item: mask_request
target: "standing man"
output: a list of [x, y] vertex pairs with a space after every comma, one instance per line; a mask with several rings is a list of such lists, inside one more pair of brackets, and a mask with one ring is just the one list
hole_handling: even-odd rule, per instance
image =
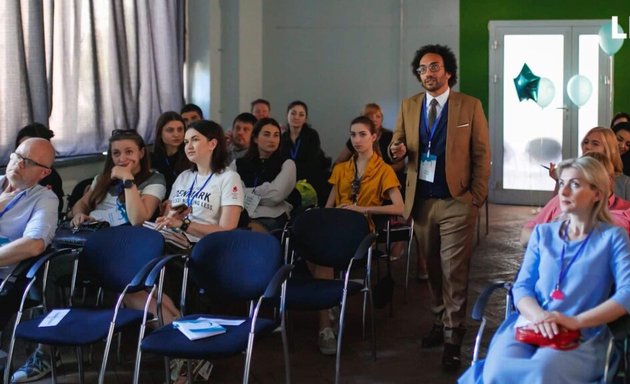
[[480, 101], [473, 97], [450, 90], [457, 83], [457, 65], [455, 56], [449, 47], [439, 45], [425, 45], [418, 50], [411, 64], [413, 72], [426, 91], [404, 100], [401, 106], [389, 151], [393, 161], [401, 161], [408, 156], [408, 166], [404, 217], [413, 216], [421, 253], [426, 257], [431, 295], [431, 308], [436, 317], [433, 327], [422, 339], [422, 347], [427, 348], [444, 344], [442, 363], [444, 370], [454, 371], [460, 367], [460, 348], [465, 330], [468, 278], [473, 236], [478, 209], [486, 201], [490, 168], [490, 153], [487, 122]]

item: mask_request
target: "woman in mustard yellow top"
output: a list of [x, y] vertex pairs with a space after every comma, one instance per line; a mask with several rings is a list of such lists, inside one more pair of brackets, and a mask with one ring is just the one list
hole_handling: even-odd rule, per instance
[[[402, 215], [404, 207], [398, 179], [393, 169], [385, 163], [381, 156], [377, 139], [377, 131], [373, 122], [367, 116], [359, 116], [352, 121], [350, 127], [350, 138], [354, 152], [349, 160], [336, 165], [329, 180], [332, 188], [326, 204], [327, 209], [334, 207], [353, 210], [365, 214]], [[324, 354], [336, 354], [336, 343], [335, 336], [332, 330], [332, 321], [328, 311], [320, 311], [319, 320], [320, 328], [318, 342], [320, 352]], [[334, 271], [330, 268], [311, 264], [310, 268], [314, 277], [322, 279], [332, 279]], [[390, 200], [392, 205], [383, 205], [385, 200]], [[371, 219], [369, 224], [374, 228]]]
[[[376, 129], [372, 121], [363, 115], [353, 120], [350, 127], [350, 137], [354, 152], [353, 156], [347, 161], [336, 165], [329, 180], [332, 188], [325, 207], [335, 207], [353, 210], [365, 214], [402, 215], [404, 206], [399, 182], [393, 169], [381, 158], [377, 138]], [[392, 205], [382, 205], [385, 200], [391, 201]]]

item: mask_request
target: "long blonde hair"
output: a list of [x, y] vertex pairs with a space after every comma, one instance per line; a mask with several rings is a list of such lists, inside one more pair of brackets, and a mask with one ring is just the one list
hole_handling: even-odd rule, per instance
[[[608, 198], [610, 194], [610, 181], [608, 172], [606, 170], [605, 165], [593, 157], [589, 155], [580, 158], [564, 160], [557, 167], [557, 175], [560, 176], [565, 169], [574, 169], [579, 172], [584, 179], [589, 185], [591, 189], [599, 191], [601, 195], [601, 199], [594, 204], [591, 214], [591, 223], [603, 222], [610, 224], [614, 224], [613, 220], [610, 214], [608, 206]], [[561, 193], [559, 193], [557, 198], [561, 198]]]
[[605, 155], [607, 155], [613, 166], [615, 171], [614, 176], [617, 176], [623, 173], [623, 165], [619, 151], [616, 135], [612, 129], [605, 127], [594, 127], [588, 131], [584, 137], [585, 138], [592, 133], [597, 133], [601, 134], [604, 139], [602, 143], [605, 151]]

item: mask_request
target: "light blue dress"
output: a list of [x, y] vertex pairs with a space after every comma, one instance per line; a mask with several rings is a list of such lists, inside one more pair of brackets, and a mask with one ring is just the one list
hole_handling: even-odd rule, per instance
[[[561, 248], [566, 245], [565, 265], [576, 253], [584, 241], [565, 241], [560, 234], [561, 221], [535, 226], [519, 273], [513, 289], [515, 304], [527, 296], [536, 298], [543, 308], [549, 311], [558, 311], [570, 316], [576, 315], [594, 307], [610, 298], [630, 312], [630, 242], [626, 233], [619, 227], [601, 223], [596, 226], [583, 250], [569, 269], [561, 284], [564, 300], [553, 300], [548, 298], [555, 287], [560, 271]], [[550, 348], [539, 348], [516, 341], [514, 327], [518, 314], [513, 314], [506, 319], [493, 337], [485, 363], [471, 368], [459, 379], [458, 383], [525, 383], [529, 384], [544, 383], [601, 383], [604, 370], [606, 353], [610, 336], [608, 328], [604, 326], [582, 329], [582, 340], [578, 348], [570, 351], [560, 351]], [[613, 284], [616, 288], [614, 294], [610, 296]]]

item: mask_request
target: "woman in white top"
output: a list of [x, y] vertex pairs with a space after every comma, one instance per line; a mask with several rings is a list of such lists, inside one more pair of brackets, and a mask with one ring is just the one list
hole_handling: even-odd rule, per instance
[[188, 170], [181, 173], [174, 182], [169, 199], [166, 204], [165, 216], [160, 217], [156, 220], [157, 230], [166, 227], [182, 231], [193, 242], [210, 233], [219, 231], [236, 229], [243, 206], [244, 194], [241, 179], [237, 173], [227, 168], [227, 148], [223, 131], [220, 125], [212, 121], [200, 120], [190, 124], [186, 130], [184, 143], [186, 155], [192, 164], [192, 170]]
[[134, 130], [117, 130], [113, 131], [109, 141], [108, 153], [103, 172], [95, 177], [91, 186], [81, 199], [74, 206], [72, 210], [72, 224], [77, 226], [83, 222], [96, 220], [109, 222], [111, 226], [127, 224], [140, 225], [145, 221], [150, 220], [154, 214], [161, 200], [165, 197], [166, 189], [164, 177], [160, 174], [151, 170], [149, 154], [145, 150], [144, 139]]
[[289, 217], [292, 206], [285, 200], [296, 186], [296, 167], [293, 161], [282, 156], [280, 149], [281, 128], [278, 122], [271, 118], [263, 118], [256, 123], [253, 129], [250, 145], [247, 152], [243, 157], [232, 162], [230, 168], [238, 172], [245, 187], [245, 208], [252, 219], [251, 225], [252, 229], [267, 232], [283, 227]]
[[[165, 178], [159, 173], [151, 170], [149, 154], [145, 150], [144, 139], [134, 130], [114, 130], [110, 139], [107, 159], [102, 173], [96, 176], [91, 186], [85, 194], [74, 206], [72, 210], [72, 224], [77, 226], [83, 222], [94, 220], [107, 221], [112, 226], [129, 224], [141, 226], [143, 222], [151, 219], [166, 193]], [[169, 323], [179, 316], [179, 312], [170, 298], [164, 294], [162, 313], [165, 323]], [[128, 308], [143, 309], [147, 294], [144, 290], [126, 295], [125, 304]], [[153, 314], [157, 313], [156, 301], [152, 300], [150, 310]]]

